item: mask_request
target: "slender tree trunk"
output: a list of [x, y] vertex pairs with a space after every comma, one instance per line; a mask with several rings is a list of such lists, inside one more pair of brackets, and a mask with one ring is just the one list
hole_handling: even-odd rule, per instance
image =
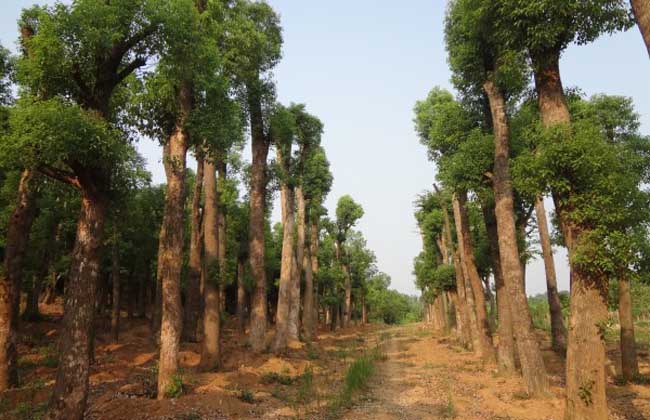
[[157, 394], [158, 399], [166, 398], [168, 390], [178, 370], [178, 361], [183, 315], [181, 301], [181, 277], [184, 237], [185, 172], [186, 168], [186, 157], [188, 146], [188, 138], [184, 130], [185, 126], [185, 120], [191, 108], [191, 90], [187, 85], [182, 88], [179, 97], [183, 113], [165, 146], [164, 163], [167, 180], [167, 185], [158, 259], [161, 294], [162, 314], [160, 328], [160, 352]]
[[219, 289], [221, 281], [220, 277], [221, 271], [219, 259], [218, 203], [217, 190], [216, 165], [207, 159], [204, 164], [205, 168], [204, 180], [205, 202], [204, 231], [205, 263], [204, 303], [203, 326], [203, 336], [200, 366], [203, 371], [209, 371], [218, 367], [220, 360], [220, 298]]
[[555, 267], [551, 242], [543, 199], [540, 195], [536, 198], [535, 209], [546, 275], [547, 289], [547, 296], [550, 310], [552, 343], [554, 350], [565, 353], [567, 345], [567, 332], [563, 320], [562, 307], [558, 292]]
[[506, 111], [505, 99], [494, 83], [489, 80], [484, 83], [484, 89], [489, 99], [495, 136], [495, 156], [493, 185], [495, 198], [495, 212], [497, 223], [501, 264], [506, 288], [509, 293], [514, 334], [521, 364], [522, 372], [529, 393], [533, 395], [541, 395], [548, 392], [549, 386], [543, 358], [533, 328], [524, 287], [522, 267], [520, 262], [514, 211], [514, 202], [512, 184], [509, 168], [509, 128]]
[[632, 299], [630, 287], [630, 280], [626, 277], [619, 278], [619, 304], [620, 338], [622, 375], [627, 382], [639, 373], [636, 346], [632, 308]]
[[361, 321], [362, 325], [363, 325], [367, 324], [368, 320], [367, 313], [367, 308], [366, 303], [365, 296], [363, 293], [361, 296]]
[[489, 243], [489, 247], [495, 281], [497, 306], [498, 326], [497, 334], [498, 332], [497, 361], [499, 370], [503, 373], [507, 374], [511, 374], [516, 371], [515, 346], [513, 335], [513, 330], [511, 309], [509, 295], [506, 288], [500, 261], [499, 243], [496, 217], [494, 213], [493, 203], [486, 203], [482, 207]]
[[[567, 379], [565, 420], [607, 420], [608, 410], [606, 397], [605, 346], [602, 329], [607, 320], [608, 279], [601, 275], [587, 273], [571, 262], [571, 291], [566, 368]], [[559, 52], [552, 51], [531, 54], [541, 119], [544, 126], [549, 128], [559, 125], [570, 125], [571, 119], [562, 85], [559, 68]], [[554, 190], [553, 196], [567, 250], [571, 261], [573, 257], [576, 244], [583, 237], [589, 236], [588, 231], [579, 226], [568, 222], [571, 209], [563, 205], [570, 197], [570, 192], [561, 194]]]
[[317, 283], [319, 268], [318, 252], [319, 248], [319, 228], [317, 220], [312, 220], [310, 228], [310, 239], [309, 244], [310, 250], [309, 254], [311, 269], [311, 273], [314, 285], [313, 302], [313, 317], [311, 338], [315, 339], [318, 334], [319, 311], [318, 294], [318, 281]]
[[201, 232], [202, 217], [201, 210], [201, 201], [203, 188], [204, 166], [204, 162], [202, 156], [197, 156], [197, 169], [192, 199], [190, 246], [186, 290], [186, 299], [184, 308], [183, 337], [185, 341], [192, 342], [200, 342], [200, 324], [203, 298], [201, 290], [202, 252], [203, 250]]
[[18, 191], [17, 203], [10, 220], [8, 227], [5, 249], [4, 264], [4, 273], [0, 277], [0, 392], [18, 385], [17, 354], [16, 345], [20, 290], [24, 268], [24, 260], [26, 248], [29, 238], [29, 234], [35, 213], [35, 197], [33, 189], [33, 172], [29, 170], [24, 170], [21, 175]]
[[[293, 276], [295, 272], [293, 269], [293, 263], [295, 258], [294, 253], [294, 193], [288, 185], [284, 184], [281, 187], [282, 218], [283, 222], [283, 236], [281, 262], [281, 269], [276, 318], [276, 330], [272, 348], [273, 352], [280, 353], [286, 350], [289, 336], [289, 331], [291, 304], [291, 290], [293, 286]], [[278, 160], [282, 161], [279, 149], [278, 150]]]
[[117, 242], [117, 233], [114, 233], [114, 242], [112, 245], [111, 262], [112, 260], [111, 270], [112, 292], [112, 302], [111, 325], [111, 335], [113, 342], [117, 343], [119, 338], [120, 310], [120, 305], [121, 301], [120, 294], [120, 269], [119, 246]]
[[631, 0], [632, 7], [638, 26], [640, 30], [648, 53], [650, 56], [650, 3], [646, 0]]
[[76, 238], [69, 275], [65, 284], [64, 314], [59, 344], [59, 360], [56, 379], [46, 418], [50, 420], [80, 420], [84, 418], [89, 382], [91, 338], [93, 329], [95, 295], [101, 258], [100, 253], [106, 210], [106, 200], [91, 186], [82, 190], [81, 210], [77, 226]]
[[246, 292], [244, 280], [244, 262], [240, 257], [237, 262], [237, 308], [236, 310], [238, 322], [238, 327], [239, 331], [243, 333], [245, 331], [246, 317]]
[[254, 286], [252, 298], [250, 328], [250, 339], [251, 349], [257, 353], [262, 352], [266, 348], [267, 308], [266, 277], [265, 262], [265, 202], [267, 178], [267, 159], [269, 148], [269, 144], [264, 132], [261, 103], [254, 98], [250, 102], [250, 115], [252, 139], [252, 157], [249, 232], [249, 254], [252, 276], [254, 280]]
[[25, 310], [22, 315], [22, 320], [27, 321], [36, 321], [42, 318], [38, 305], [40, 296], [42, 289], [43, 280], [47, 275], [47, 271], [43, 275], [43, 271], [49, 269], [49, 261], [46, 261], [41, 264], [42, 266], [38, 274], [36, 274], [32, 277], [32, 281], [27, 291]]
[[[303, 277], [305, 262], [306, 223], [306, 204], [302, 186], [298, 185], [295, 190], [296, 210], [297, 208], [296, 221], [296, 250], [295, 254], [296, 268], [295, 272], [294, 285], [292, 289], [291, 304], [291, 326], [296, 330], [291, 332], [296, 333], [294, 338], [298, 338], [298, 333], [300, 321], [300, 313], [301, 281]], [[313, 284], [312, 287], [311, 293], [313, 294]], [[303, 312], [307, 309], [303, 308]]]
[[456, 194], [453, 202], [454, 212], [454, 216], [457, 228], [457, 232], [461, 262], [464, 269], [472, 291], [474, 304], [473, 306], [476, 316], [477, 328], [478, 336], [476, 342], [479, 347], [475, 349], [484, 360], [491, 362], [496, 360], [492, 343], [486, 309], [485, 297], [480, 278], [477, 270], [473, 252], [473, 246], [470, 235], [470, 228], [466, 205], [466, 193]]
[[[303, 241], [302, 246], [303, 250], [302, 257], [298, 263], [302, 265], [302, 269], [305, 279], [305, 287], [303, 301], [303, 318], [302, 322], [304, 337], [307, 342], [311, 342], [313, 337], [315, 318], [314, 291], [314, 286], [312, 262], [310, 240], [311, 242], [311, 231], [309, 241], [305, 241], [306, 231], [306, 208], [304, 197], [302, 199], [302, 211], [300, 201], [298, 202], [299, 216], [301, 212], [303, 215], [298, 217], [302, 220]], [[300, 227], [297, 232], [300, 232]]]
[[219, 271], [219, 292], [220, 306], [221, 310], [225, 310], [226, 306], [226, 256], [227, 247], [226, 224], [226, 208], [224, 200], [227, 176], [227, 164], [223, 156], [216, 159], [215, 163], [218, 176], [216, 188], [217, 194], [217, 227], [218, 249]]

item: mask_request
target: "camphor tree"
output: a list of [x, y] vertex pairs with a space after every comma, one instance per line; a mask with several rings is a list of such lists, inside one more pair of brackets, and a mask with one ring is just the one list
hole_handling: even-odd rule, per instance
[[642, 35], [649, 57], [650, 55], [650, 5], [647, 1], [641, 0], [631, 0], [632, 9], [638, 26]]
[[70, 6], [58, 4], [50, 8], [34, 8], [24, 12], [23, 20], [33, 35], [23, 42], [28, 53], [20, 59], [18, 77], [22, 87], [21, 99], [11, 117], [11, 133], [3, 144], [14, 153], [15, 161], [75, 187], [81, 192], [82, 204], [72, 265], [66, 287], [66, 299], [63, 334], [60, 339], [60, 361], [48, 418], [80, 419], [83, 415], [87, 395], [93, 313], [102, 234], [114, 179], [114, 171], [126, 157], [129, 149], [125, 133], [117, 129], [115, 123], [124, 104], [124, 95], [117, 95], [124, 87], [124, 81], [146, 62], [160, 27], [157, 1], [118, 1], [99, 5], [93, 1], [79, 1]]

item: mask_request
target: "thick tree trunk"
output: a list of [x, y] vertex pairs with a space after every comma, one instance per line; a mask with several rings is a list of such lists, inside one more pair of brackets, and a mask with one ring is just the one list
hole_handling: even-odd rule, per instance
[[[185, 120], [182, 116], [165, 146], [164, 163], [167, 180], [164, 215], [161, 229], [158, 262], [158, 267], [160, 279], [162, 314], [160, 328], [160, 352], [157, 395], [158, 399], [166, 398], [168, 390], [173, 381], [178, 369], [178, 361], [183, 315], [181, 301], [181, 277], [184, 237], [185, 172], [186, 168], [186, 157], [188, 146], [188, 139], [184, 130]], [[179, 98], [184, 112], [189, 112], [191, 101], [190, 89], [185, 85]]]
[[461, 260], [460, 252], [457, 248], [454, 252], [454, 263], [457, 287], [464, 311], [463, 316], [463, 321], [467, 327], [465, 330], [464, 342], [472, 349], [478, 352], [480, 351], [479, 330], [474, 304], [473, 293], [469, 285], [464, 265]]
[[216, 188], [217, 194], [217, 227], [218, 249], [219, 273], [219, 292], [220, 308], [225, 311], [226, 305], [226, 263], [227, 240], [226, 231], [226, 208], [224, 200], [227, 176], [227, 162], [221, 157], [216, 159], [215, 163], [218, 176]]
[[246, 319], [246, 292], [244, 280], [244, 262], [242, 259], [238, 259], [237, 264], [237, 305], [236, 310], [238, 322], [238, 327], [239, 331], [243, 333], [245, 331]]
[[631, 380], [639, 372], [636, 347], [632, 307], [632, 299], [630, 287], [630, 280], [626, 277], [619, 278], [619, 307], [620, 335], [622, 377], [627, 381]]
[[[606, 323], [608, 315], [607, 307], [608, 279], [603, 276], [587, 273], [571, 262], [571, 295], [566, 366], [566, 375], [567, 379], [565, 420], [605, 420], [609, 417], [606, 397], [605, 348], [602, 326]], [[562, 85], [559, 68], [559, 51], [531, 53], [542, 124], [547, 128], [572, 123]], [[570, 209], [564, 208], [562, 204], [570, 197], [562, 197], [554, 190], [554, 200], [570, 261], [572, 261], [575, 247], [581, 236], [588, 236], [588, 232], [580, 227], [568, 222]]]
[[494, 83], [488, 80], [484, 83], [484, 88], [489, 100], [495, 137], [495, 156], [493, 184], [495, 199], [495, 212], [497, 224], [501, 265], [506, 287], [509, 293], [514, 334], [523, 375], [529, 393], [533, 395], [541, 395], [548, 392], [549, 386], [543, 358], [533, 328], [526, 295], [523, 283], [523, 274], [520, 260], [515, 222], [513, 190], [509, 167], [509, 126], [507, 118], [505, 99]]
[[650, 56], [650, 2], [647, 0], [631, 0], [632, 7], [636, 21], [641, 32], [648, 53]]
[[17, 203], [9, 222], [5, 247], [4, 266], [4, 272], [0, 277], [0, 392], [18, 385], [16, 337], [19, 311], [20, 290], [24, 268], [24, 259], [30, 231], [35, 213], [35, 195], [33, 187], [33, 172], [29, 170], [24, 170], [21, 175], [18, 191]]
[[[302, 212], [302, 221], [303, 241], [302, 246], [303, 250], [302, 257], [299, 261], [299, 265], [302, 265], [302, 271], [304, 272], [305, 286], [303, 301], [303, 313], [302, 324], [304, 337], [307, 342], [311, 342], [313, 337], [315, 318], [314, 291], [314, 284], [310, 242], [311, 240], [311, 233], [309, 242], [305, 240], [306, 232], [305, 202], [303, 197], [302, 202], [302, 211], [301, 208], [300, 199], [298, 204], [299, 214]], [[298, 232], [301, 232], [299, 227]]]
[[203, 250], [201, 232], [202, 217], [201, 210], [201, 201], [203, 188], [204, 166], [204, 162], [202, 156], [197, 156], [197, 169], [194, 188], [193, 192], [191, 214], [191, 226], [189, 260], [187, 273], [186, 296], [184, 311], [183, 334], [183, 340], [190, 342], [199, 342], [201, 338], [200, 335], [200, 326], [203, 296], [202, 297], [201, 290], [202, 252]]
[[497, 332], [498, 336], [497, 357], [498, 368], [502, 373], [509, 374], [516, 372], [515, 351], [515, 346], [513, 335], [512, 316], [509, 295], [506, 288], [500, 261], [499, 243], [496, 217], [494, 213], [493, 203], [489, 202], [482, 206], [482, 209], [488, 237], [490, 254], [492, 262], [496, 291], [496, 298], [498, 322], [498, 328]]
[[[288, 185], [284, 184], [281, 187], [282, 220], [283, 224], [283, 236], [281, 262], [281, 269], [276, 318], [276, 329], [272, 349], [276, 353], [281, 353], [286, 350], [289, 336], [291, 303], [291, 296], [295, 271], [293, 266], [295, 257], [294, 252], [294, 192]], [[278, 161], [282, 159], [278, 149]]]
[[112, 261], [111, 268], [112, 294], [111, 330], [111, 335], [113, 342], [117, 343], [119, 338], [120, 314], [121, 304], [120, 287], [120, 269], [119, 246], [117, 242], [117, 233], [114, 236], [114, 243], [112, 244], [111, 261]]
[[26, 302], [26, 306], [21, 318], [25, 321], [36, 321], [42, 318], [39, 308], [39, 299], [42, 289], [43, 280], [47, 275], [47, 271], [43, 271], [49, 269], [49, 261], [42, 263], [42, 267], [38, 274], [36, 274], [32, 277], [32, 281], [27, 291]]
[[264, 132], [261, 103], [254, 98], [250, 102], [250, 119], [251, 123], [252, 151], [249, 233], [249, 255], [252, 275], [254, 283], [251, 307], [250, 334], [251, 349], [258, 353], [264, 351], [266, 346], [267, 310], [266, 275], [265, 264], [265, 205], [267, 177], [267, 159], [269, 148], [269, 144]]
[[313, 300], [312, 339], [316, 338], [318, 334], [319, 313], [318, 290], [318, 281], [317, 283], [319, 268], [318, 252], [319, 248], [319, 231], [318, 220], [312, 220], [310, 228], [310, 239], [309, 244], [310, 250], [309, 255], [310, 261], [306, 262], [311, 265], [311, 271], [314, 287]]
[[[305, 261], [306, 223], [306, 204], [302, 186], [298, 185], [295, 190], [295, 197], [297, 213], [296, 214], [296, 233], [295, 260], [296, 264], [291, 297], [291, 311], [290, 315], [291, 321], [291, 327], [290, 332], [293, 338], [298, 338], [298, 333], [300, 325], [300, 311], [301, 283], [303, 276]], [[312, 288], [310, 293], [314, 293]]]
[[59, 361], [56, 379], [46, 418], [50, 420], [81, 420], [84, 416], [89, 383], [91, 338], [93, 328], [95, 295], [100, 264], [100, 252], [105, 219], [106, 205], [104, 198], [91, 187], [82, 192], [81, 211], [77, 226], [77, 233], [70, 270], [65, 286], [64, 316], [59, 343]]
[[216, 165], [207, 159], [204, 164], [205, 168], [204, 180], [205, 202], [204, 230], [205, 266], [204, 301], [203, 328], [203, 336], [200, 366], [203, 371], [209, 371], [218, 367], [220, 360], [220, 312], [220, 298], [219, 289], [221, 281], [220, 277], [221, 271], [219, 258], [218, 203], [217, 190]]
[[553, 348], [557, 351], [563, 353], [566, 351], [567, 343], [567, 332], [563, 320], [562, 307], [558, 292], [555, 267], [551, 242], [543, 199], [540, 195], [536, 198], [535, 209], [540, 240], [546, 275], [547, 291], [551, 322], [551, 332]]

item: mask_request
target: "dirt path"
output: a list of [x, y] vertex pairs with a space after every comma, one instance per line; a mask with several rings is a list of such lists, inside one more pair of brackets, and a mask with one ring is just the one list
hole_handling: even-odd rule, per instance
[[391, 337], [387, 342], [385, 353], [388, 359], [378, 365], [378, 370], [366, 394], [343, 418], [351, 420], [370, 419], [398, 419], [402, 420], [429, 419], [509, 419], [542, 420], [561, 419], [562, 403], [561, 398], [549, 398], [542, 401], [529, 399], [523, 391], [523, 384], [517, 379], [500, 377], [494, 372], [485, 369], [474, 355], [463, 350], [449, 341], [431, 336], [430, 331], [421, 327], [403, 327], [389, 330]]

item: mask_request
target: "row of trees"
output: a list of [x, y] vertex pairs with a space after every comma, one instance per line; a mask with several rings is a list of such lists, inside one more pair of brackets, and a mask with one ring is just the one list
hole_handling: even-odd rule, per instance
[[[648, 138], [639, 134], [639, 120], [628, 98], [600, 95], [587, 99], [576, 89], [564, 90], [558, 65], [562, 52], [570, 43], [586, 44], [604, 33], [627, 29], [635, 22], [629, 6], [620, 0], [522, 2], [515, 0], [454, 0], [449, 3], [445, 26], [447, 52], [458, 97], [437, 87], [415, 106], [416, 131], [437, 166], [441, 187], [418, 198], [416, 215], [423, 238], [423, 251], [415, 261], [415, 275], [428, 304], [429, 317], [441, 328], [455, 327], [461, 341], [475, 350], [486, 362], [496, 361], [501, 372], [513, 373], [517, 360], [530, 395], [544, 395], [549, 389], [544, 360], [533, 328], [525, 291], [525, 265], [530, 256], [530, 234], [536, 229], [545, 265], [553, 349], [566, 356], [566, 419], [607, 419], [604, 328], [607, 320], [608, 283], [612, 280], [618, 283], [623, 377], [628, 380], [638, 373], [631, 309], [630, 283], [646, 269], [648, 243], [648, 196], [643, 187], [649, 179]], [[571, 273], [570, 316], [566, 328], [558, 292], [544, 197], [550, 197], [554, 203], [555, 241], [567, 248]], [[647, 35], [646, 2], [633, 2], [640, 29]], [[495, 349], [492, 335], [495, 323], [499, 339]], [[498, 318], [491, 323], [487, 301]], [[495, 303], [489, 283], [490, 276], [494, 277]]]
[[[119, 341], [121, 312], [126, 304], [129, 316], [149, 316], [159, 349], [157, 398], [165, 398], [177, 378], [180, 341], [201, 343], [200, 370], [213, 370], [220, 365], [223, 313], [235, 313], [240, 330], [247, 330], [251, 351], [285, 352], [289, 339], [314, 340], [319, 321], [332, 328], [349, 326], [354, 318], [365, 322], [369, 315], [392, 323], [417, 314], [414, 302], [387, 290], [391, 280], [377, 270], [375, 257], [354, 227], [364, 210], [347, 195], [339, 200], [334, 221], [327, 219], [323, 203], [333, 183], [322, 141], [323, 123], [302, 105], [277, 103], [271, 71], [281, 58], [282, 35], [278, 16], [267, 3], [244, 0], [81, 0], [71, 3], [25, 9], [20, 20], [20, 52], [16, 58], [3, 49], [0, 56], [2, 116], [0, 169], [4, 263], [0, 284], [0, 391], [17, 385], [17, 331], [23, 291], [26, 295], [23, 319], [39, 319], [39, 299], [49, 302], [64, 289], [64, 315], [60, 334], [58, 369], [47, 419], [82, 419], [85, 411], [97, 323], [102, 316], [110, 317], [112, 340]], [[144, 135], [161, 143], [167, 185], [154, 187], [134, 144]], [[280, 190], [282, 223], [270, 228], [270, 210], [275, 191]], [[252, 162], [246, 165], [240, 158], [248, 132], [251, 138]], [[188, 152], [197, 160], [196, 172], [187, 168]], [[272, 344], [266, 340], [270, 321], [276, 325]], [[276, 159], [268, 161], [272, 148]]]

